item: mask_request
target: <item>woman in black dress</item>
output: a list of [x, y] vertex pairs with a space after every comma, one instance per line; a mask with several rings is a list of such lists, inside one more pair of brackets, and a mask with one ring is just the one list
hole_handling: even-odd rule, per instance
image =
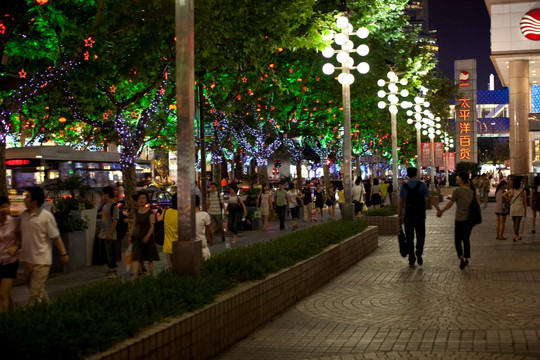
[[324, 197], [324, 191], [320, 183], [317, 183], [316, 188], [314, 192], [315, 204], [315, 208], [316, 212], [315, 216], [314, 221], [317, 221], [317, 211], [320, 215], [320, 220], [323, 221], [323, 217]]
[[139, 193], [138, 198], [138, 206], [135, 212], [134, 222], [134, 226], [131, 227], [131, 232], [129, 238], [132, 245], [132, 264], [133, 270], [132, 279], [136, 279], [139, 274], [139, 262], [148, 261], [148, 266], [149, 274], [152, 275], [154, 267], [154, 261], [159, 261], [159, 257], [156, 245], [153, 239], [154, 225], [156, 217], [152, 210], [148, 205], [148, 195], [145, 193]]

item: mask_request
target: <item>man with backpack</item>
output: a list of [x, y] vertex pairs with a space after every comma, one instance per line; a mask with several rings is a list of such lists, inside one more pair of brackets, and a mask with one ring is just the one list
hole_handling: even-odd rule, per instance
[[[417, 179], [418, 171], [415, 167], [411, 167], [407, 169], [407, 173], [409, 180], [401, 187], [398, 206], [398, 216], [400, 224], [404, 224], [409, 256], [409, 265], [414, 267], [416, 260], [419, 266], [423, 264], [423, 250], [425, 239], [425, 221], [426, 217], [425, 206], [425, 195], [439, 212], [438, 204], [430, 193], [426, 184]], [[414, 243], [415, 231], [416, 233], [416, 251], [415, 253]]]
[[117, 266], [116, 262], [117, 252], [119, 252], [120, 243], [117, 232], [117, 228], [120, 217], [120, 211], [114, 199], [114, 189], [110, 186], [103, 187], [102, 195], [102, 199], [104, 203], [101, 213], [101, 228], [99, 235], [100, 242], [104, 242], [108, 268], [107, 278], [112, 279], [117, 278]]

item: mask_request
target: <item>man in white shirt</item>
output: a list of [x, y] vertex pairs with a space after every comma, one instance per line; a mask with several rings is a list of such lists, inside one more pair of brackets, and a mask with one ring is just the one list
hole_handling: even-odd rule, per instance
[[358, 216], [362, 211], [364, 200], [365, 193], [365, 189], [360, 176], [355, 180], [355, 184], [352, 189], [352, 199], [354, 206], [354, 212], [355, 216]]
[[59, 251], [61, 264], [68, 264], [69, 258], [60, 235], [54, 215], [49, 211], [42, 207], [45, 199], [44, 193], [42, 189], [38, 187], [30, 187], [25, 190], [24, 201], [27, 208], [20, 216], [21, 236], [21, 260], [27, 282], [30, 292], [29, 304], [49, 299], [45, 288], [45, 284], [47, 280], [52, 262], [52, 244], [54, 243]]

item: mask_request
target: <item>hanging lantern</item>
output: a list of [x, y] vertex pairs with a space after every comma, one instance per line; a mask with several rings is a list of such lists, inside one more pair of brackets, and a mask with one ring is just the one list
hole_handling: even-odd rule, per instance
[[64, 117], [61, 117], [57, 120], [61, 123], [64, 123], [68, 120]]

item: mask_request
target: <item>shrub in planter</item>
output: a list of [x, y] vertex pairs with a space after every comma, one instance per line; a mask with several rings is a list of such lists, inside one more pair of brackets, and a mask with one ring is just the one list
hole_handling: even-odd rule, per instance
[[266, 243], [257, 243], [247, 247], [232, 249], [215, 255], [205, 262], [199, 276], [180, 276], [167, 272], [163, 272], [154, 277], [144, 277], [134, 281], [100, 281], [62, 294], [49, 303], [42, 303], [23, 308], [19, 307], [8, 313], [0, 314], [0, 347], [4, 357], [22, 359], [79, 359], [90, 354], [106, 349], [116, 342], [133, 336], [142, 328], [166, 317], [192, 311], [214, 301], [219, 293], [244, 281], [263, 279], [269, 274], [321, 253], [329, 245], [338, 243], [364, 230], [367, 225], [361, 221], [334, 221], [281, 236]]
[[391, 216], [396, 215], [397, 211], [397, 207], [389, 206], [385, 206], [385, 207], [368, 210], [363, 212], [364, 217], [365, 216]]

